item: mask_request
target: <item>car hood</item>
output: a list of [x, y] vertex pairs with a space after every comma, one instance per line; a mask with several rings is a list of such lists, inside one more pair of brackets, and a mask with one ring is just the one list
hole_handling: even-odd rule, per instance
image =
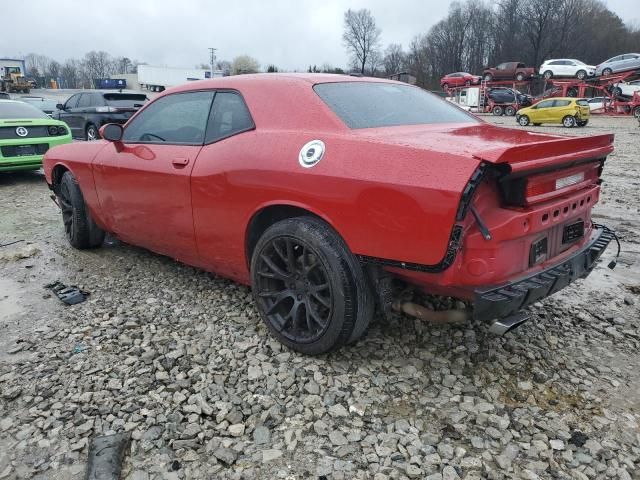
[[449, 124], [391, 127], [356, 130], [355, 134], [369, 140], [385, 143], [472, 158], [489, 163], [510, 165], [513, 171], [534, 167], [532, 162], [542, 169], [546, 163], [560, 161], [566, 162], [588, 158], [605, 158], [613, 149], [613, 135], [609, 134], [586, 137], [568, 137], [531, 132], [526, 130], [503, 128], [481, 123], [476, 125], [458, 124]]

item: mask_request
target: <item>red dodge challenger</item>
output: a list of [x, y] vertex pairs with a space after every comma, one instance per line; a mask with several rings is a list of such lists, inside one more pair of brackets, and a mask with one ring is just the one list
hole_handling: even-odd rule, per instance
[[319, 354], [357, 340], [366, 330], [376, 307], [385, 312], [391, 307], [390, 282], [400, 280], [429, 292], [474, 301], [473, 318], [491, 323], [495, 332], [505, 332], [523, 321], [519, 310], [588, 274], [615, 234], [591, 221], [591, 209], [599, 199], [601, 170], [612, 149], [613, 135], [571, 138], [496, 127], [417, 87], [391, 81], [332, 75], [265, 74], [222, 78], [191, 83], [163, 92], [123, 125], [109, 124], [102, 127], [100, 141], [59, 146], [48, 151], [44, 160], [45, 176], [60, 206], [67, 239], [79, 249], [101, 246], [106, 231], [122, 240], [252, 286], [258, 310], [272, 334], [289, 347], [308, 354]]

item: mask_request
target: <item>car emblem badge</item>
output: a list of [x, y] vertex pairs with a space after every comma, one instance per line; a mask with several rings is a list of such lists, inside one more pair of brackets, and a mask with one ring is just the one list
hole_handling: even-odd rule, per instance
[[309, 168], [315, 166], [323, 157], [325, 150], [325, 144], [320, 140], [312, 140], [304, 145], [301, 150], [299, 156], [299, 162], [301, 166], [305, 168]]
[[28, 134], [29, 133], [27, 129], [26, 128], [21, 126], [22, 127], [17, 127], [15, 132], [16, 132], [17, 135], [21, 137], [26, 137]]

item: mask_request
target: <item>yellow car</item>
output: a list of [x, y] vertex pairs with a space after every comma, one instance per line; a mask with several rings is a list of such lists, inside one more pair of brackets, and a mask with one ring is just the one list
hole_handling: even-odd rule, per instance
[[569, 128], [576, 126], [582, 127], [587, 125], [590, 117], [590, 109], [587, 100], [568, 97], [560, 97], [558, 98], [551, 98], [543, 100], [531, 106], [518, 110], [516, 114], [516, 121], [522, 126], [526, 126], [532, 123], [537, 126], [543, 123], [557, 123]]

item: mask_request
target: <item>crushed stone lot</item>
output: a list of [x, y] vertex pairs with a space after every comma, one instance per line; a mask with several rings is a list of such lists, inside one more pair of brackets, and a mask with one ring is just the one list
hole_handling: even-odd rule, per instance
[[[51, 200], [42, 173], [0, 174], [0, 244], [23, 240], [0, 248], [0, 478], [84, 479], [90, 438], [97, 435], [131, 431], [131, 446], [124, 465], [123, 479], [406, 479], [446, 480], [487, 478], [640, 479], [640, 158], [638, 122], [631, 118], [595, 117], [586, 128], [532, 127], [528, 130], [577, 135], [616, 132], [616, 151], [606, 163], [602, 196], [593, 219], [614, 228], [622, 239], [622, 252], [615, 271], [605, 267], [617, 250], [612, 243], [592, 276], [533, 306], [531, 321], [503, 337], [491, 336], [486, 325], [435, 326], [396, 314], [388, 321], [378, 320], [358, 344], [321, 357], [306, 357], [288, 350], [270, 336], [254, 308], [249, 288], [111, 239], [100, 250], [76, 251], [66, 243], [59, 212]], [[57, 280], [91, 292], [86, 302], [67, 307], [43, 286]], [[512, 117], [483, 117], [488, 121], [519, 129]]]

